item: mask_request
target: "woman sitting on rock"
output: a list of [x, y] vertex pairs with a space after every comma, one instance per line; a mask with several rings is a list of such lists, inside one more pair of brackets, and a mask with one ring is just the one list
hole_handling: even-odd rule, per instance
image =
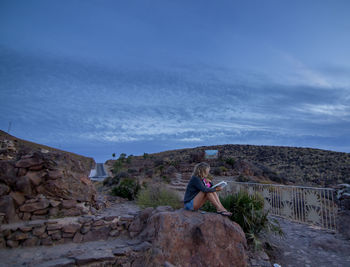
[[204, 162], [201, 162], [195, 166], [192, 176], [187, 186], [184, 198], [184, 203], [185, 209], [190, 210], [197, 210], [204, 205], [207, 200], [211, 202], [216, 208], [218, 213], [225, 216], [230, 216], [233, 214], [227, 211], [222, 205], [216, 192], [223, 189], [220, 187], [213, 188], [209, 188], [204, 185], [203, 179], [207, 178], [209, 174], [210, 169], [210, 165]]

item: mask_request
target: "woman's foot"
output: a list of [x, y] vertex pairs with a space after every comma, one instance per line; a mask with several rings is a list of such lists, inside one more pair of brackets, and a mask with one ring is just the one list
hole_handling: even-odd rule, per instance
[[221, 210], [223, 211], [217, 211], [218, 214], [229, 217], [233, 214], [232, 213], [226, 210]]

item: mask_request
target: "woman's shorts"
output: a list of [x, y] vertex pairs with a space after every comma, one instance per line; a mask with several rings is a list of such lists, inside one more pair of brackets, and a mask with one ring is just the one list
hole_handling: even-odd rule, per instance
[[191, 200], [191, 201], [184, 203], [184, 206], [186, 210], [190, 210], [193, 211], [194, 210], [194, 206], [193, 205], [194, 199]]

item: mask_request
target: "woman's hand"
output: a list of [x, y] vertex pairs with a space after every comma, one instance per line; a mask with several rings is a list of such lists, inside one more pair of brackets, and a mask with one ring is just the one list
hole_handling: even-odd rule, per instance
[[215, 188], [217, 192], [222, 190], [222, 188], [223, 187], [219, 186]]

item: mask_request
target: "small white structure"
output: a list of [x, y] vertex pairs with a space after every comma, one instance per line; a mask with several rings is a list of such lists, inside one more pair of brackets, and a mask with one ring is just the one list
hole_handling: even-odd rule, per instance
[[217, 159], [218, 157], [218, 150], [205, 150], [205, 159]]

